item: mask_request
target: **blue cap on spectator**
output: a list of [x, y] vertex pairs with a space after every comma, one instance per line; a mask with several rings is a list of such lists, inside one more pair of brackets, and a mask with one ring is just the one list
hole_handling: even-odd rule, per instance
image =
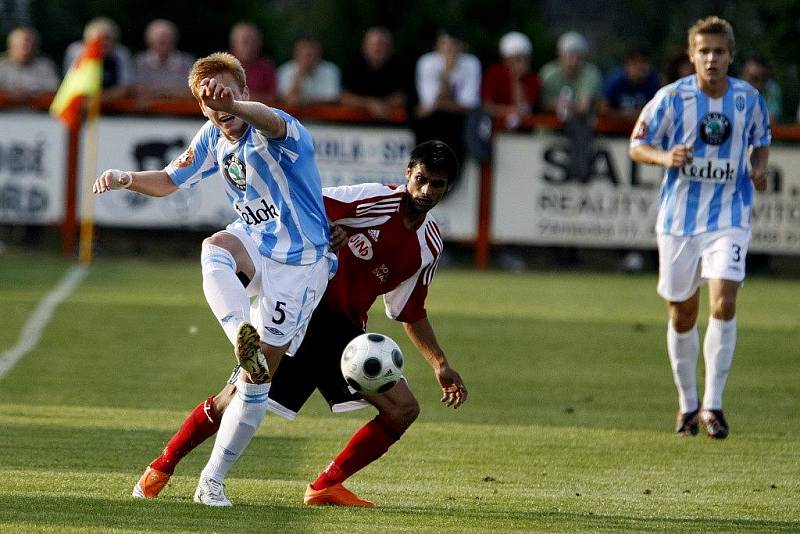
[[532, 44], [529, 38], [523, 33], [517, 31], [513, 31], [504, 35], [499, 42], [499, 48], [501, 56], [504, 58], [517, 55], [530, 55], [532, 51]]
[[558, 40], [557, 47], [559, 54], [574, 53], [584, 55], [588, 53], [589, 49], [588, 41], [586, 39], [582, 34], [574, 31], [569, 31], [569, 32], [562, 34]]

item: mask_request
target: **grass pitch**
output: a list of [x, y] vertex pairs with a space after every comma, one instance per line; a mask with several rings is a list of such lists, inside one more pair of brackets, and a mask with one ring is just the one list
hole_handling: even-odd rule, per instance
[[[438, 390], [429, 367], [411, 348], [400, 328], [373, 309], [370, 330], [388, 333], [405, 349], [408, 378], [423, 407], [421, 417], [384, 458], [354, 476], [347, 485], [379, 506], [373, 510], [303, 507], [302, 491], [372, 410], [332, 416], [317, 396], [293, 424], [271, 414], [227, 482], [233, 509], [213, 510], [190, 502], [197, 476], [209, 453], [211, 440], [187, 457], [158, 501], [144, 502], [129, 498], [133, 483], [195, 404], [221, 388], [233, 363], [231, 350], [204, 301], [197, 262], [99, 260], [76, 292], [58, 308], [39, 345], [0, 381], [0, 531], [103, 531], [440, 532], [800, 531], [800, 446], [798, 352], [800, 345], [799, 281], [749, 278], [739, 297], [739, 344], [725, 398], [732, 436], [718, 443], [703, 437], [680, 439], [670, 433], [677, 401], [665, 351], [666, 311], [654, 291], [655, 276], [572, 274], [514, 274], [439, 271], [429, 298], [428, 312], [452, 363], [471, 389], [468, 404], [455, 411], [439, 406]], [[34, 306], [59, 280], [69, 265], [51, 257], [4, 256], [0, 265], [0, 292], [5, 328], [0, 330], [0, 351], [12, 347]]]

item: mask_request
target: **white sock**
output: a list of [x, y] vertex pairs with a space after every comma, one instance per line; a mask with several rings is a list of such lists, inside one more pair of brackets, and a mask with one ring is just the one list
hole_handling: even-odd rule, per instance
[[249, 320], [250, 302], [245, 290], [236, 273], [236, 263], [230, 252], [221, 247], [204, 243], [201, 254], [201, 263], [203, 279], [203, 288], [206, 299], [213, 313], [217, 319], [231, 342], [235, 346], [238, 327], [244, 321]]
[[708, 326], [704, 340], [704, 355], [706, 372], [703, 408], [718, 410], [722, 409], [722, 397], [732, 362], [737, 336], [736, 318], [726, 321], [721, 320], [710, 317]]
[[271, 384], [252, 384], [238, 381], [236, 385], [237, 391], [223, 415], [210, 457], [200, 476], [201, 478], [210, 478], [222, 483], [230, 469], [242, 454], [260, 426], [267, 411], [267, 399]]
[[669, 320], [667, 339], [667, 347], [675, 384], [678, 390], [680, 412], [685, 413], [697, 409], [698, 405], [697, 385], [696, 381], [697, 363], [699, 348], [699, 336], [696, 324], [686, 332], [678, 333]]

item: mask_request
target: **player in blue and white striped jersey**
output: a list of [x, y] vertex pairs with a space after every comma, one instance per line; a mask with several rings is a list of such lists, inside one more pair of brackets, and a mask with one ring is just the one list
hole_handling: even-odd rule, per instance
[[[751, 234], [750, 223], [754, 189], [765, 190], [769, 147], [771, 138], [767, 108], [758, 91], [744, 81], [726, 75], [735, 51], [734, 33], [729, 23], [717, 17], [708, 17], [697, 22], [688, 32], [689, 56], [695, 67], [695, 74], [681, 79], [661, 89], [642, 111], [631, 137], [630, 155], [635, 161], [663, 166], [666, 170], [659, 194], [659, 209], [656, 225], [659, 253], [659, 294], [667, 300], [670, 317], [667, 340], [668, 351], [679, 396], [676, 432], [682, 435], [696, 435], [701, 421], [711, 437], [724, 439], [729, 431], [722, 409], [722, 396], [732, 360], [736, 339], [735, 307], [737, 291], [745, 275], [745, 259]], [[709, 285], [710, 316], [704, 342], [706, 378], [703, 402], [699, 402], [696, 383], [696, 366], [699, 349], [699, 336], [696, 325], [699, 303], [699, 285], [707, 281]]]
[[[296, 119], [285, 113], [249, 99], [244, 70], [236, 58], [226, 53], [216, 53], [196, 61], [189, 75], [189, 84], [208, 122], [196, 134], [185, 153], [162, 170], [130, 172], [111, 169], [104, 172], [93, 186], [95, 194], [123, 188], [153, 196], [165, 196], [181, 188], [191, 187], [204, 178], [219, 174], [224, 178], [226, 195], [239, 218], [225, 229], [204, 240], [201, 255], [204, 294], [212, 310], [235, 349], [235, 353], [243, 369], [253, 372], [237, 384], [238, 395], [226, 412], [220, 435], [234, 434], [237, 426], [257, 426], [266, 411], [269, 373], [274, 371], [285, 353], [291, 353], [300, 345], [310, 318], [336, 268], [336, 256], [331, 252], [329, 223], [322, 199], [321, 180], [315, 161], [312, 137]], [[258, 296], [251, 317], [250, 296]], [[196, 499], [206, 499], [210, 490], [205, 490]]]

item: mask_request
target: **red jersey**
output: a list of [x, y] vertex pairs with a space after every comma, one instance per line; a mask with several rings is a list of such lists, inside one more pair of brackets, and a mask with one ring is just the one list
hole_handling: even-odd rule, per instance
[[387, 186], [379, 184], [362, 184], [323, 189], [323, 199], [329, 219], [343, 227], [350, 237], [347, 244], [338, 251], [339, 267], [336, 275], [330, 280], [324, 298], [326, 304], [348, 316], [354, 323], [366, 328], [368, 311], [378, 296], [384, 295], [385, 310], [389, 318], [405, 322], [413, 322], [426, 317], [425, 299], [443, 248], [439, 228], [429, 213], [417, 228], [407, 229], [402, 218], [406, 207], [402, 201], [406, 194], [405, 186]]

